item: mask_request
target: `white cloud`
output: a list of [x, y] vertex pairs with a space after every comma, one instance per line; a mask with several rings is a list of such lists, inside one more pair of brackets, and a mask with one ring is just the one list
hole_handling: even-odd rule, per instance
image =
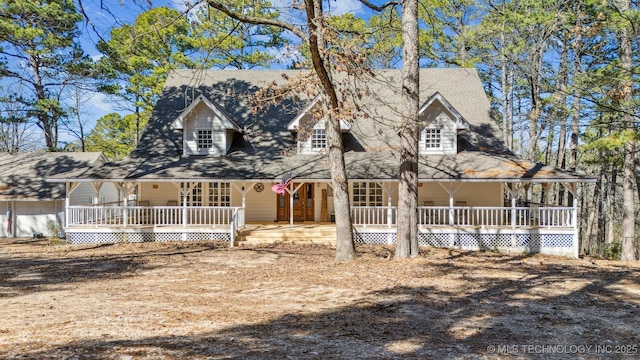
[[99, 117], [105, 114], [110, 113], [115, 111], [112, 102], [110, 102], [106, 95], [101, 93], [96, 93], [91, 96], [88, 99], [83, 105], [84, 110], [88, 113], [92, 115], [101, 114], [97, 117]]
[[363, 6], [360, 1], [356, 0], [328, 0], [325, 6], [325, 10], [332, 15], [341, 15], [347, 13], [357, 13], [363, 10]]

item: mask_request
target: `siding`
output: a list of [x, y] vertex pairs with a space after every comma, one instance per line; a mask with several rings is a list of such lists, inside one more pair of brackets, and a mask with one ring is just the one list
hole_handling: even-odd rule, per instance
[[[246, 222], [272, 222], [276, 220], [277, 216], [276, 202], [277, 195], [273, 192], [271, 190], [272, 183], [268, 182], [263, 182], [264, 188], [262, 192], [257, 193], [253, 189], [247, 193], [246, 201], [247, 207], [245, 215]], [[236, 203], [234, 200], [234, 206], [241, 206], [241, 196], [239, 192], [234, 192], [232, 200], [238, 199]]]
[[139, 199], [149, 201], [149, 206], [167, 206], [167, 202], [171, 200], [180, 204], [180, 200], [181, 196], [178, 187], [174, 183], [166, 182], [159, 182], [154, 184], [159, 188], [155, 189], [153, 187], [154, 183], [145, 182], [140, 184]]
[[[468, 206], [503, 206], [503, 192], [501, 183], [454, 183], [454, 189], [459, 185], [454, 195], [454, 201], [466, 201]], [[449, 195], [438, 183], [422, 183], [422, 187], [419, 187], [419, 195], [418, 202], [419, 206], [423, 206], [424, 201], [433, 201], [435, 206], [449, 206]], [[449, 186], [446, 182], [444, 185]]]
[[[203, 103], [199, 103], [191, 113], [188, 119], [185, 119], [184, 130], [184, 150], [186, 154], [197, 154], [201, 155], [212, 154], [225, 154], [230, 145], [227, 141], [229, 137], [222, 125], [221, 119], [209, 108]], [[197, 130], [213, 129], [213, 148], [209, 149], [198, 150], [197, 143]], [[231, 130], [231, 140], [233, 135]]]
[[[85, 205], [95, 203], [96, 193], [91, 183], [82, 183], [79, 187], [70, 194], [70, 205]], [[117, 202], [119, 199], [119, 193], [115, 186], [111, 183], [104, 182], [100, 190], [99, 200], [106, 203], [113, 202]]]
[[[318, 154], [319, 150], [312, 150], [311, 147], [311, 139], [313, 134], [313, 130], [310, 130], [310, 132], [311, 133], [302, 135], [303, 136], [307, 136], [306, 140], [304, 141], [298, 141], [298, 153], [301, 154]], [[316, 129], [325, 129], [325, 126], [324, 121], [321, 121], [313, 127], [314, 131]], [[300, 132], [297, 136], [301, 136]]]
[[[445, 107], [438, 103], [433, 105], [421, 116], [420, 120], [424, 125], [420, 132], [419, 153], [454, 154], [457, 152], [457, 135], [456, 124], [453, 116]], [[441, 124], [442, 149], [428, 150], [425, 147], [424, 134], [423, 130], [426, 128], [439, 128]]]

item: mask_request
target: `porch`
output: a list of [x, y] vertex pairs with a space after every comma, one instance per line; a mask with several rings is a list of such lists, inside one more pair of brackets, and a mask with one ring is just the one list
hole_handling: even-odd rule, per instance
[[[308, 222], [300, 223], [245, 223], [245, 208], [241, 207], [146, 206], [123, 206], [119, 204], [96, 205], [68, 206], [66, 234], [70, 243], [104, 243], [127, 242], [216, 240], [229, 241], [230, 246], [247, 238], [247, 233], [260, 227], [263, 240], [254, 236], [252, 241], [257, 242], [277, 241], [278, 236], [283, 241], [302, 241], [315, 231], [324, 230], [323, 236], [311, 236], [321, 243], [335, 243], [335, 226], [331, 223]], [[525, 207], [422, 206], [418, 208], [418, 223], [419, 242], [420, 246], [452, 247], [472, 250], [491, 249], [510, 252], [538, 252], [557, 255], [577, 256], [576, 210], [571, 207], [560, 207], [533, 204]], [[393, 206], [364, 206], [351, 208], [356, 243], [394, 244], [396, 240], [397, 208]], [[304, 230], [298, 232], [302, 225]]]

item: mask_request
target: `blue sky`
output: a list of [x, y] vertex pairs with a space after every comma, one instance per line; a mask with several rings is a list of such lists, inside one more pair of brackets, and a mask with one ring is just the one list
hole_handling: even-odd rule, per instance
[[[90, 20], [90, 24], [83, 23], [81, 44], [87, 54], [95, 58], [101, 56], [94, 45], [102, 38], [108, 38], [110, 31], [114, 27], [133, 23], [139, 14], [153, 7], [167, 6], [183, 11], [187, 8], [184, 0], [154, 0], [150, 3], [144, 0], [82, 0], [81, 3], [85, 13]], [[130, 113], [102, 94], [88, 94], [85, 102], [80, 110], [88, 131], [95, 126], [96, 121], [101, 117], [112, 112], [118, 112], [122, 114]], [[327, 0], [324, 10], [330, 10], [332, 14], [354, 13], [358, 15], [362, 15], [368, 12], [358, 0]], [[272, 0], [272, 5], [284, 8], [292, 1], [289, 0]], [[61, 132], [59, 139], [63, 142], [75, 141], [72, 137], [66, 135]]]

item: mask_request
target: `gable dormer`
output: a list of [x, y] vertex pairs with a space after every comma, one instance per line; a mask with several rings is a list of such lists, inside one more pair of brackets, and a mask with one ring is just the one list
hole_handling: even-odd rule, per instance
[[171, 129], [182, 130], [183, 144], [183, 155], [223, 155], [227, 153], [232, 144], [234, 133], [240, 131], [239, 126], [221, 108], [210, 101], [204, 95], [200, 95], [171, 123]]
[[419, 110], [419, 119], [421, 124], [419, 143], [419, 154], [453, 154], [457, 153], [457, 139], [458, 131], [469, 130], [469, 124], [451, 104], [439, 93], [435, 93]]
[[[288, 130], [292, 132], [296, 138], [298, 154], [317, 154], [326, 150], [327, 145], [327, 141], [324, 118], [317, 120], [316, 111], [321, 111], [321, 104], [320, 96], [316, 96], [310, 104], [304, 108], [300, 114], [290, 121], [287, 126]], [[343, 134], [348, 133], [351, 128], [350, 124], [340, 119], [340, 129]]]

